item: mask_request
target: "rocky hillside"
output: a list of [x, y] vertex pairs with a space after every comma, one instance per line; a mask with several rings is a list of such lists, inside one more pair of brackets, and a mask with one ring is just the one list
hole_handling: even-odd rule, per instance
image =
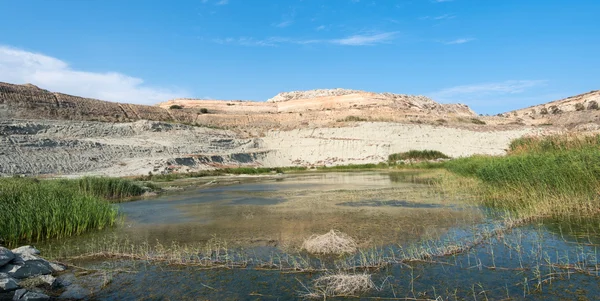
[[440, 104], [426, 97], [386, 93], [375, 93], [353, 90], [334, 89], [330, 90], [313, 90], [281, 93], [265, 102], [178, 99], [158, 104], [165, 109], [176, 108], [182, 111], [193, 113], [205, 109], [210, 114], [200, 114], [197, 119], [198, 123], [230, 128], [241, 128], [256, 135], [262, 135], [267, 130], [275, 128], [289, 130], [309, 127], [340, 126], [345, 122], [362, 121], [424, 123], [434, 124], [441, 120], [450, 123], [466, 118], [475, 118], [476, 114], [467, 106], [462, 104]]
[[155, 106], [150, 106], [130, 104], [124, 104], [80, 97], [47, 91], [30, 84], [17, 85], [0, 82], [0, 119], [16, 118], [27, 119], [60, 120], [98, 121], [107, 122], [128, 122], [142, 120], [188, 123], [193, 122], [196, 116], [181, 111], [171, 111]]
[[515, 118], [524, 124], [533, 125], [555, 126], [562, 127], [573, 130], [585, 131], [600, 130], [600, 91], [593, 91], [564, 99], [509, 112], [502, 114], [505, 118]]
[[[0, 84], [0, 174], [5, 176], [17, 174], [80, 175], [88, 174], [116, 176], [182, 172], [225, 167], [252, 166], [278, 167], [376, 163], [386, 160], [389, 154], [416, 149], [428, 149], [439, 150], [451, 156], [464, 156], [474, 154], [503, 154], [510, 140], [531, 133], [539, 133], [540, 129], [518, 125], [499, 126], [487, 124], [464, 105], [442, 105], [422, 96], [383, 94], [349, 90], [320, 90], [279, 95], [279, 101], [263, 102], [189, 100], [183, 99], [171, 101], [155, 106], [145, 106], [108, 102], [51, 92], [31, 85]], [[513, 119], [496, 117], [501, 122]]]

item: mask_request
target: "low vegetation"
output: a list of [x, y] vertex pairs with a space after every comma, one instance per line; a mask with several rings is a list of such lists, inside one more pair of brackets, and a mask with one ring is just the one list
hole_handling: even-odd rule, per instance
[[7, 178], [0, 180], [0, 238], [10, 245], [14, 245], [21, 241], [32, 241], [55, 237], [62, 237], [80, 234], [91, 229], [101, 229], [113, 225], [117, 216], [117, 211], [110, 203], [97, 196], [79, 190], [76, 183], [55, 180], [41, 181], [33, 179]]
[[402, 160], [407, 160], [411, 159], [418, 160], [429, 160], [442, 159], [446, 159], [451, 158], [443, 153], [439, 151], [433, 150], [409, 150], [411, 151], [400, 153], [395, 153], [388, 156], [388, 162], [394, 162]]
[[136, 180], [141, 181], [149, 181], [164, 182], [173, 181], [178, 179], [191, 178], [197, 178], [213, 176], [236, 175], [240, 175], [244, 174], [249, 175], [267, 174], [274, 173], [284, 173], [289, 172], [304, 171], [308, 168], [305, 167], [298, 166], [296, 167], [264, 168], [265, 167], [248, 167], [228, 168], [212, 170], [207, 170], [195, 172], [162, 174], [150, 174], [143, 176], [137, 177]]
[[108, 202], [141, 195], [145, 192], [144, 188], [135, 182], [125, 179], [97, 177], [85, 177], [80, 179], [70, 180], [65, 179], [53, 180], [41, 180], [29, 178], [6, 178], [0, 179], [0, 239], [11, 245], [24, 241], [35, 241], [48, 238], [63, 237], [80, 234], [89, 230], [100, 229], [114, 225], [117, 215], [117, 210]]
[[330, 274], [321, 276], [314, 280], [311, 288], [309, 288], [307, 293], [302, 294], [303, 297], [308, 298], [325, 300], [329, 297], [343, 297], [356, 296], [362, 293], [378, 288], [371, 279], [371, 275], [366, 273], [360, 274], [336, 273], [338, 274]]
[[598, 196], [600, 188], [600, 135], [583, 137], [571, 136], [555, 136], [540, 138], [521, 138], [512, 142], [508, 155], [503, 157], [483, 156], [476, 156], [449, 161], [444, 164], [445, 168], [458, 175], [475, 179], [484, 203], [492, 207], [504, 209], [528, 216], [594, 216], [599, 213], [600, 203]]
[[339, 122], [361, 122], [368, 121], [368, 119], [357, 116], [353, 116], [352, 115], [348, 116], [343, 119], [336, 120]]
[[311, 254], [326, 255], [334, 255], [351, 254], [357, 251], [357, 244], [354, 239], [347, 235], [336, 230], [332, 230], [324, 235], [314, 235], [305, 240], [301, 248]]
[[180, 110], [184, 108], [180, 105], [171, 105], [169, 108], [169, 109], [174, 110]]

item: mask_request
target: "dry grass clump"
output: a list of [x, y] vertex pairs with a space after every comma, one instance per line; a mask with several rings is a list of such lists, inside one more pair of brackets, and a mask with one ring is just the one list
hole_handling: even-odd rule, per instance
[[354, 239], [349, 236], [348, 235], [336, 230], [332, 230], [326, 234], [320, 235], [313, 235], [304, 241], [301, 248], [312, 254], [329, 255], [353, 254], [357, 249], [357, 244]]
[[301, 296], [307, 298], [323, 298], [339, 296], [355, 296], [369, 291], [377, 287], [372, 280], [370, 274], [348, 274], [342, 273], [338, 274], [324, 275], [313, 281], [313, 287]]

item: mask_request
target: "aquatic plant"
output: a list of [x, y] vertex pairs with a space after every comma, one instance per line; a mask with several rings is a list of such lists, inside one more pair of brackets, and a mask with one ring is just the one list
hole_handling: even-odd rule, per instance
[[547, 216], [555, 215], [559, 216], [570, 215], [593, 215], [599, 213], [600, 205], [598, 198], [600, 187], [600, 136], [552, 136], [537, 138], [523, 138], [515, 140], [511, 145], [509, 155], [504, 157], [476, 156], [454, 160], [445, 163], [443, 167], [456, 174], [476, 179], [478, 183], [476, 187], [482, 197], [481, 201], [486, 205], [531, 215]]
[[[144, 188], [139, 184], [127, 179], [120, 178], [98, 177], [85, 177], [75, 180], [75, 182], [81, 192], [108, 199], [118, 199], [139, 196], [145, 192]], [[63, 181], [64, 185], [69, 185], [69, 181]]]
[[117, 211], [111, 204], [97, 196], [78, 190], [75, 181], [61, 180], [41, 180], [22, 178], [5, 178], [0, 180], [0, 237], [7, 245], [14, 245], [21, 241], [32, 241], [55, 237], [62, 237], [79, 234], [91, 229], [101, 229], [113, 225], [117, 216]]
[[349, 274], [341, 272], [343, 273], [331, 274], [327, 274], [319, 277], [313, 281], [311, 288], [306, 288], [308, 291], [300, 296], [306, 298], [320, 298], [325, 299], [328, 297], [332, 297], [353, 296], [370, 291], [371, 290], [377, 288], [371, 278], [371, 275], [366, 273], [358, 274]]
[[337, 230], [332, 230], [324, 235], [313, 235], [304, 241], [301, 248], [312, 254], [331, 255], [351, 254], [357, 250], [357, 245], [353, 238]]

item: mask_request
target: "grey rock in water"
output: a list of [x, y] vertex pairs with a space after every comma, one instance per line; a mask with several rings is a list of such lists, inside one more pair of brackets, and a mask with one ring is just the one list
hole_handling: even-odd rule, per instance
[[35, 292], [28, 291], [24, 289], [20, 289], [15, 292], [14, 298], [13, 296], [13, 301], [45, 301], [50, 300], [50, 297], [44, 294]]
[[40, 251], [31, 246], [27, 245], [28, 246], [23, 246], [12, 250], [13, 253], [24, 261], [34, 260], [38, 260], [42, 259], [38, 256], [40, 253]]
[[16, 279], [22, 279], [35, 276], [42, 275], [47, 275], [52, 274], [52, 270], [48, 261], [42, 260], [29, 260], [21, 263], [15, 264], [8, 264], [0, 268], [0, 273], [5, 273], [12, 277]]
[[73, 284], [68, 287], [65, 292], [64, 292], [57, 298], [62, 299], [73, 299], [77, 300], [79, 299], [83, 299], [90, 295], [91, 293], [89, 290], [77, 284]]
[[11, 291], [15, 290], [19, 288], [19, 286], [15, 279], [11, 277], [6, 274], [0, 273], [0, 293], [5, 292]]
[[61, 264], [50, 262], [49, 263], [49, 264], [51, 268], [54, 272], [61, 272], [66, 270], [66, 267]]
[[5, 265], [12, 261], [15, 257], [14, 253], [10, 250], [3, 247], [0, 247], [0, 267]]

